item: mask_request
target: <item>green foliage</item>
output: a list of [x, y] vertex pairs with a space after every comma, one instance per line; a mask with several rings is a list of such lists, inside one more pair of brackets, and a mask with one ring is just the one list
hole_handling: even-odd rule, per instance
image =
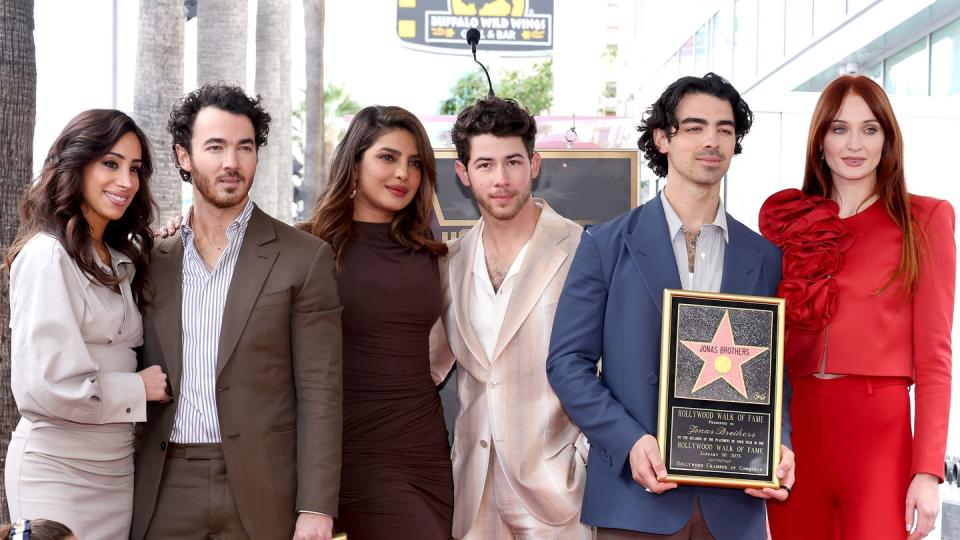
[[[341, 118], [354, 114], [362, 108], [349, 94], [345, 88], [344, 83], [327, 83], [324, 92], [324, 137], [335, 142], [340, 140], [345, 133], [345, 125]], [[305, 143], [304, 134], [306, 103], [304, 97], [293, 112], [293, 147], [301, 157]]]
[[346, 91], [343, 83], [329, 83], [325, 89], [324, 98], [324, 117], [332, 119], [354, 114], [360, 110], [361, 106], [354, 100], [350, 96]]
[[[524, 75], [518, 70], [503, 71], [493, 82], [496, 96], [513, 99], [529, 110], [531, 114], [538, 115], [548, 111], [552, 103], [553, 79], [552, 58], [542, 63], [536, 64], [528, 75]], [[451, 91], [449, 97], [439, 105], [439, 114], [455, 115], [478, 99], [485, 97], [488, 89], [484, 74], [479, 70], [474, 70], [458, 79]]]

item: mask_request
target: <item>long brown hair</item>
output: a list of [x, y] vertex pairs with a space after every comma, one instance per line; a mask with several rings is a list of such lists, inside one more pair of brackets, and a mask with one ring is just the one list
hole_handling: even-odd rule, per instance
[[139, 173], [139, 188], [121, 218], [109, 222], [103, 234], [103, 242], [130, 258], [136, 270], [131, 285], [135, 300], [142, 305], [148, 259], [154, 236], [149, 228], [156, 208], [148, 183], [153, 169], [150, 149], [147, 137], [131, 118], [123, 112], [110, 109], [93, 109], [82, 112], [69, 122], [51, 146], [38, 179], [25, 192], [19, 206], [20, 225], [15, 239], [5, 256], [5, 266], [9, 268], [26, 243], [36, 234], [45, 233], [57, 238], [78, 267], [92, 279], [108, 287], [116, 286], [122, 278], [102, 269], [96, 262], [89, 225], [82, 211], [85, 166], [101, 158], [127, 133], [134, 133], [141, 147], [141, 163]]
[[802, 191], [807, 194], [831, 197], [834, 188], [831, 171], [822, 156], [822, 143], [831, 124], [838, 115], [845, 97], [853, 93], [863, 99], [882, 128], [884, 139], [882, 154], [876, 170], [877, 180], [873, 193], [902, 232], [901, 254], [897, 270], [879, 290], [883, 290], [895, 282], [899, 282], [903, 290], [908, 296], [912, 294], [918, 277], [922, 233], [911, 212], [909, 194], [907, 190], [904, 172], [903, 143], [901, 131], [885, 91], [869, 77], [846, 75], [833, 80], [823, 91], [814, 110], [808, 135], [805, 170]]
[[313, 216], [299, 227], [327, 241], [333, 248], [338, 264], [351, 239], [351, 225], [353, 221], [354, 201], [351, 194], [358, 185], [357, 170], [364, 153], [382, 134], [394, 129], [404, 129], [414, 137], [421, 160], [421, 183], [412, 202], [395, 214], [390, 225], [390, 237], [399, 244], [416, 251], [425, 250], [435, 255], [444, 255], [448, 249], [445, 244], [432, 238], [431, 220], [436, 179], [436, 166], [434, 154], [424, 127], [414, 115], [402, 108], [394, 106], [370, 106], [362, 109], [353, 118], [344, 137], [336, 147], [325, 186], [319, 196]]

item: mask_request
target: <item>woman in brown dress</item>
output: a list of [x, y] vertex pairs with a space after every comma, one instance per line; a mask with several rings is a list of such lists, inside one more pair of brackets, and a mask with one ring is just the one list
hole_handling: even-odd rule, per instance
[[370, 106], [360, 111], [353, 119], [334, 156], [326, 186], [320, 195], [314, 215], [303, 227], [332, 244], [337, 259], [340, 300], [343, 305], [344, 421], [342, 474], [338, 523], [351, 540], [398, 538], [449, 539], [453, 506], [453, 487], [447, 435], [438, 391], [432, 380], [429, 365], [429, 333], [442, 308], [437, 257], [446, 253], [446, 245], [433, 239], [430, 226], [435, 179], [435, 158], [423, 125], [410, 113], [398, 107]]

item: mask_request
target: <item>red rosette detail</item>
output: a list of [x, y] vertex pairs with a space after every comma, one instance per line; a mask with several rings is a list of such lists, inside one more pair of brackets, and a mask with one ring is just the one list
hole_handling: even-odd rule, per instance
[[782, 276], [801, 279], [816, 279], [835, 274], [840, 268], [842, 259], [840, 253], [835, 244], [821, 242], [784, 250]]
[[786, 300], [786, 313], [788, 324], [807, 330], [818, 330], [826, 326], [836, 310], [837, 286], [833, 276], [841, 269], [843, 260], [842, 254], [852, 245], [853, 237], [838, 214], [839, 208], [835, 202], [818, 196], [808, 196], [796, 189], [788, 189], [777, 193], [768, 198], [761, 209], [759, 223], [762, 234], [783, 250], [782, 280], [777, 294]]
[[785, 299], [787, 323], [791, 326], [810, 331], [814, 331], [824, 328], [836, 311], [837, 286], [833, 276], [815, 280], [811, 280], [799, 278], [784, 278], [779, 285], [777, 293], [780, 297]]

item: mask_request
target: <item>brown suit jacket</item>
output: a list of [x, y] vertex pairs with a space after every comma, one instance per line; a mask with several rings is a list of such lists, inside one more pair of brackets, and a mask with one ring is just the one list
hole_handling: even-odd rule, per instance
[[460, 539], [469, 531], [478, 512], [489, 467], [489, 442], [493, 439], [496, 455], [511, 487], [535, 519], [551, 525], [563, 525], [578, 516], [584, 490], [586, 445], [577, 426], [572, 423], [547, 381], [545, 367], [556, 306], [583, 228], [553, 211], [545, 201], [537, 200], [542, 209], [506, 311], [493, 357], [488, 359], [470, 320], [470, 300], [477, 243], [481, 241], [478, 224], [464, 236], [450, 243], [447, 257], [441, 261], [441, 276], [444, 298], [441, 322], [431, 335], [431, 368], [435, 381], [443, 381], [455, 358], [458, 368], [459, 417], [456, 422], [452, 453], [455, 493], [453, 536]]
[[[254, 207], [239, 254], [225, 306], [218, 351], [217, 404], [223, 451], [230, 486], [246, 531], [253, 539], [291, 539], [299, 509], [336, 515], [340, 480], [342, 411], [341, 311], [334, 274], [334, 256], [328, 243], [281, 223]], [[173, 398], [169, 403], [150, 403], [147, 422], [138, 433], [132, 539], [144, 538], [156, 505], [179, 394], [182, 370], [182, 240], [179, 234], [159, 242], [153, 251], [149, 277], [155, 294], [143, 312], [144, 338], [141, 366], [160, 365], [168, 375]]]

